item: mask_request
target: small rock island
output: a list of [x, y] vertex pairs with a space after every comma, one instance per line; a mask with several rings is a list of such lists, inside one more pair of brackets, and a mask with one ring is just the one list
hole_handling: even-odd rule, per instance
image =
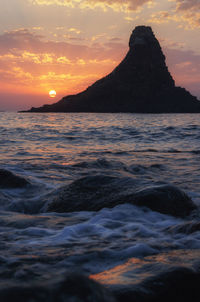
[[137, 26], [132, 32], [129, 43], [129, 50], [126, 56], [123, 60], [110, 74], [99, 80], [82, 92], [75, 95], [71, 95], [64, 97], [59, 101], [51, 105], [47, 105], [37, 108], [32, 108], [27, 112], [119, 112], [142, 113], [200, 113], [200, 101], [183, 88], [174, 86], [176, 85], [165, 63], [165, 58], [160, 45], [151, 28], [147, 26]]

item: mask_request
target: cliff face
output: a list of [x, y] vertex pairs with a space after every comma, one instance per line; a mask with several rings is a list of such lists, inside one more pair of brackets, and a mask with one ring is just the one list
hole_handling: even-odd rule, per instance
[[138, 26], [133, 30], [129, 43], [129, 50], [123, 61], [107, 76], [99, 80], [82, 92], [76, 95], [67, 96], [55, 104], [49, 105], [45, 105], [39, 108], [32, 108], [29, 112], [134, 112], [149, 113], [192, 112], [200, 112], [200, 101], [183, 88], [176, 87], [173, 79], [167, 68], [165, 61], [165, 57], [158, 41], [155, 37], [150, 27], [142, 26]]

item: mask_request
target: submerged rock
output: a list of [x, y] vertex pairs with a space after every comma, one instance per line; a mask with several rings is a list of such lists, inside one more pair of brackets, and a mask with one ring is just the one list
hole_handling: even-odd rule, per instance
[[105, 207], [111, 208], [117, 205], [125, 203], [130, 203], [134, 205], [147, 207], [152, 210], [178, 217], [184, 217], [190, 214], [197, 207], [186, 193], [172, 185], [167, 185], [151, 187], [149, 188], [134, 192], [134, 183], [132, 179], [126, 178], [120, 178], [102, 175], [97, 175], [95, 176], [89, 176], [81, 178], [61, 188], [55, 192], [56, 196], [53, 196], [47, 203], [44, 209], [45, 211], [60, 212], [87, 211], [98, 211]]
[[20, 176], [16, 175], [9, 171], [5, 169], [0, 169], [0, 188], [20, 188], [24, 187], [29, 184], [28, 180]]
[[200, 102], [186, 90], [180, 87], [176, 87], [173, 79], [167, 68], [165, 61], [165, 57], [159, 43], [150, 27], [146, 26], [138, 26], [133, 31], [129, 43], [129, 50], [126, 56], [123, 60], [110, 74], [99, 80], [79, 94], [66, 96], [58, 102], [51, 105], [47, 105], [37, 108], [33, 108], [28, 112], [128, 112], [145, 113], [200, 112]]

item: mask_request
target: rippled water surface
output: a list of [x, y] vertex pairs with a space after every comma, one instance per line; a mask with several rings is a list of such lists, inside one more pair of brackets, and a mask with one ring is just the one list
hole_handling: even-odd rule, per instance
[[[137, 272], [138, 279], [145, 277], [143, 265], [151, 257], [152, 268], [159, 263], [171, 262], [167, 258], [172, 259], [177, 251], [181, 251], [180, 261], [176, 259], [182, 266], [184, 251], [191, 251], [196, 253], [187, 257], [197, 262], [200, 252], [200, 231], [185, 234], [168, 229], [187, 222], [199, 222], [198, 214], [195, 218], [178, 218], [152, 211], [146, 208], [142, 208], [126, 203], [110, 208], [104, 208], [99, 211], [88, 212], [84, 211], [68, 213], [46, 213], [43, 206], [47, 196], [56, 195], [56, 190], [83, 177], [101, 175], [127, 179], [136, 190], [156, 185], [171, 184], [183, 189], [192, 198], [196, 205], [200, 206], [200, 114], [158, 114], [154, 115], [150, 114], [60, 114], [0, 113], [0, 160], [1, 168], [8, 170], [29, 180], [30, 185], [25, 188], [17, 189], [1, 188], [1, 193], [5, 198], [0, 199], [0, 235], [1, 239], [0, 254], [0, 265], [2, 269], [0, 275], [0, 282], [21, 282], [21, 280], [46, 279], [69, 270], [78, 270], [90, 275], [102, 274], [111, 272], [112, 277], [120, 265], [127, 265], [140, 262], [140, 268]], [[123, 182], [119, 186], [123, 191]], [[97, 275], [96, 279], [101, 279], [101, 275]], [[153, 271], [151, 267], [149, 274]]]

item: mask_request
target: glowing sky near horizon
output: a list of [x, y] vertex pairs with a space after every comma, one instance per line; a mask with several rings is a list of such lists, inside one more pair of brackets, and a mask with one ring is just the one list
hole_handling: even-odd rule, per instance
[[[200, 41], [199, 37], [200, 31], [200, 0], [8, 0], [1, 0], [0, 20], [0, 110], [12, 110], [27, 109], [33, 106], [39, 106], [45, 103], [52, 103], [66, 95], [79, 92], [98, 79], [110, 72], [122, 60], [128, 49], [128, 39], [135, 26], [140, 25], [147, 25], [152, 26], [153, 30], [160, 42], [166, 56], [169, 69], [176, 81], [177, 85], [183, 86], [200, 98]], [[57, 93], [56, 98], [50, 98], [48, 92], [54, 88]]]

